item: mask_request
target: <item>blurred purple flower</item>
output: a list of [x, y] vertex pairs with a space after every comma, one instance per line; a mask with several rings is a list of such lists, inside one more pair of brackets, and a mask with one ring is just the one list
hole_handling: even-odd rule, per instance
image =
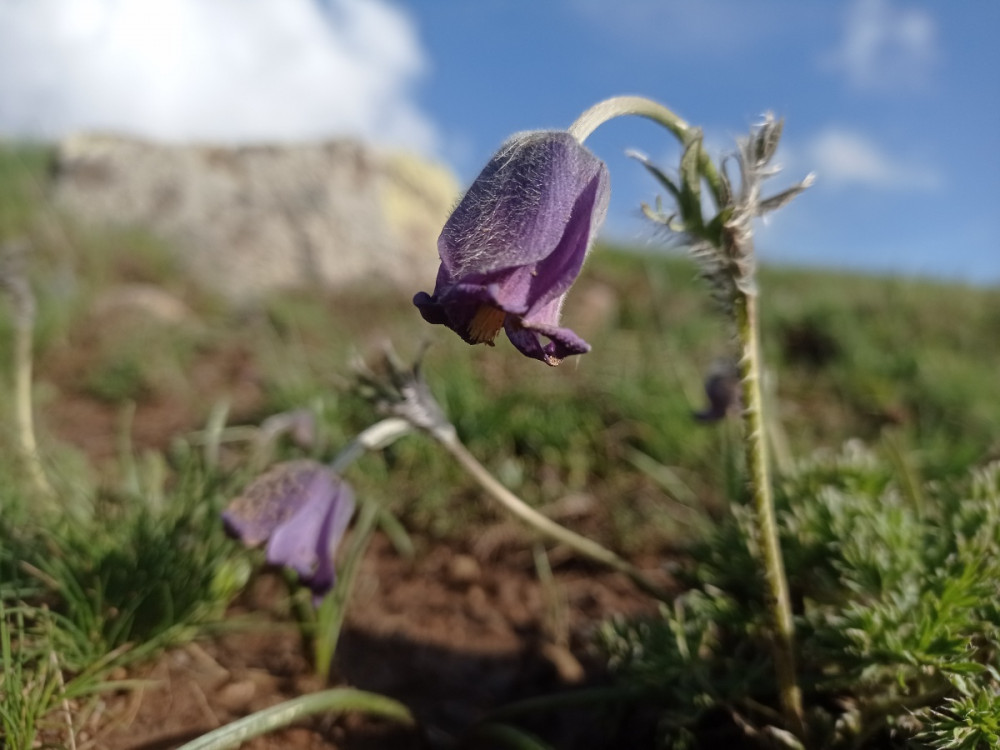
[[309, 460], [298, 460], [277, 464], [250, 484], [241, 495], [232, 501], [222, 515], [227, 530], [249, 547], [267, 543], [267, 561], [271, 564], [293, 568], [317, 600], [332, 588], [336, 579], [333, 558], [355, 508], [353, 493], [349, 485], [323, 464]]
[[514, 135], [505, 143], [477, 177], [444, 226], [438, 241], [441, 262], [433, 295], [420, 291], [413, 300], [427, 322], [446, 325], [471, 344], [492, 343], [502, 327], [515, 347], [527, 356], [555, 365], [568, 355], [587, 352], [591, 347], [571, 330], [558, 326], [563, 298], [579, 273], [587, 253], [606, 213], [610, 189], [607, 166], [565, 131], [534, 131]]
[[708, 405], [706, 409], [693, 413], [696, 420], [704, 422], [715, 422], [723, 419], [740, 408], [741, 404], [740, 390], [741, 384], [739, 371], [735, 363], [728, 361], [719, 361], [712, 366], [704, 382], [704, 388], [708, 401]]

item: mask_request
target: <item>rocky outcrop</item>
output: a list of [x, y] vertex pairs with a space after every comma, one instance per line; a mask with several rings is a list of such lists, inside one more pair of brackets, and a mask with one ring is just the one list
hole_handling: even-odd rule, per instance
[[271, 290], [312, 284], [339, 287], [372, 279], [412, 289], [432, 284], [437, 263], [436, 237], [457, 197], [457, 182], [448, 169], [407, 154], [380, 151], [353, 141], [277, 146], [212, 147], [161, 144], [110, 136], [82, 135], [66, 139], [58, 148], [54, 184], [54, 200], [59, 207], [87, 222], [140, 227], [166, 239], [190, 271], [205, 284], [241, 301]]

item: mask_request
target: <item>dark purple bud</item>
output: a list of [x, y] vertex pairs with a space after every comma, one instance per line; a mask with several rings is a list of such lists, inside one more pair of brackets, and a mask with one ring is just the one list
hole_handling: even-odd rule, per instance
[[433, 295], [420, 291], [413, 300], [427, 322], [448, 326], [470, 344], [485, 343], [491, 345], [502, 327], [516, 348], [526, 355], [556, 366], [567, 355], [588, 352], [589, 345], [568, 328], [559, 327], [560, 310], [566, 293], [575, 280], [606, 213], [610, 187], [606, 165], [565, 131], [534, 131], [515, 135], [508, 140], [480, 173], [446, 223], [437, 243], [441, 262]]
[[708, 408], [694, 414], [697, 421], [710, 422], [721, 420], [740, 407], [740, 393], [741, 383], [738, 370], [732, 362], [718, 362], [713, 366], [705, 380], [704, 385], [705, 391], [708, 401]]
[[351, 488], [325, 465], [310, 460], [297, 460], [278, 464], [250, 483], [243, 493], [232, 501], [222, 515], [227, 530], [249, 547], [267, 543], [267, 559], [270, 564], [293, 568], [318, 599], [331, 589], [335, 581], [333, 558], [356, 506]]

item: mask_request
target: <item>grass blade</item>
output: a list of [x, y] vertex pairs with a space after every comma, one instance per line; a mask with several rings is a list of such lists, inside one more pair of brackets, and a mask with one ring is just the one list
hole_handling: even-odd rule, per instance
[[349, 688], [337, 688], [318, 692], [290, 700], [255, 713], [206, 734], [182, 746], [179, 750], [225, 750], [238, 747], [244, 741], [286, 726], [299, 719], [317, 714], [353, 711], [410, 724], [415, 723], [412, 714], [403, 704], [384, 696]]

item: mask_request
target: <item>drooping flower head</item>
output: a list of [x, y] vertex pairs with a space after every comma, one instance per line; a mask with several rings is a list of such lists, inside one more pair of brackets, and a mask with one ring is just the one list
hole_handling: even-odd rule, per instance
[[427, 322], [448, 326], [470, 344], [492, 343], [502, 327], [516, 348], [526, 355], [555, 366], [566, 356], [589, 351], [589, 345], [569, 329], [558, 326], [563, 298], [579, 273], [587, 253], [606, 213], [610, 188], [606, 165], [565, 131], [534, 131], [514, 135], [505, 143], [477, 177], [444, 226], [437, 244], [441, 261], [433, 295], [420, 291], [413, 300]]
[[222, 515], [227, 530], [248, 546], [256, 546], [267, 542], [266, 554], [268, 563], [293, 568], [318, 600], [332, 588], [335, 580], [333, 557], [354, 511], [355, 503], [352, 489], [325, 465], [309, 460], [296, 460], [277, 464], [248, 485], [243, 494], [233, 500]]
[[721, 420], [739, 410], [741, 403], [741, 396], [740, 391], [741, 383], [740, 374], [736, 364], [729, 360], [720, 360], [713, 364], [704, 381], [704, 388], [708, 403], [708, 407], [693, 414], [696, 420], [703, 422], [715, 422]]

